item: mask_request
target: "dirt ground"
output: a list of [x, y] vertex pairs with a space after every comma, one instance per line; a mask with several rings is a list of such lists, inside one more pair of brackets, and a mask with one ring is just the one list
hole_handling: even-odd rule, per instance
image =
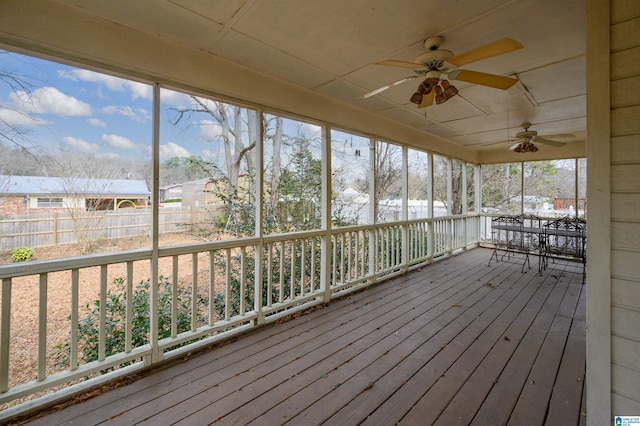
[[[36, 379], [37, 369], [39, 290], [39, 276], [28, 276], [13, 279], [11, 293], [12, 307], [11, 320], [10, 367], [10, 387]], [[46, 373], [49, 375], [61, 370], [55, 347], [68, 341], [71, 327], [68, 317], [71, 305], [71, 272], [65, 271], [48, 274], [47, 291], [47, 352]], [[99, 298], [100, 282], [100, 268], [80, 269], [79, 305], [80, 317], [84, 316], [86, 306]], [[148, 238], [127, 238], [100, 242], [94, 253], [113, 252], [148, 247], [149, 242]], [[79, 254], [79, 246], [74, 244], [37, 248], [34, 259], [40, 260], [75, 256]], [[194, 238], [186, 234], [163, 234], [161, 238], [161, 247], [194, 242]], [[179, 280], [191, 284], [192, 256], [179, 256]], [[149, 262], [134, 262], [134, 284], [150, 278]], [[115, 277], [126, 277], [126, 263], [109, 265], [107, 282], [111, 283]], [[167, 276], [172, 275], [172, 258], [160, 259], [160, 274]], [[199, 261], [199, 275], [207, 276], [208, 270], [208, 262], [202, 254], [203, 259]], [[0, 264], [13, 262], [9, 252], [0, 254]]]

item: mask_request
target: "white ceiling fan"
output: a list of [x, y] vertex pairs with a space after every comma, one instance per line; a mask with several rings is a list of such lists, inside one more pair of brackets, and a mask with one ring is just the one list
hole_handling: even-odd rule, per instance
[[[474, 62], [524, 48], [520, 43], [510, 38], [505, 38], [476, 48], [456, 56], [452, 51], [439, 48], [445, 39], [439, 35], [426, 39], [423, 44], [427, 51], [419, 55], [413, 62], [409, 62], [390, 59], [377, 62], [374, 64], [408, 68], [412, 69], [416, 75], [406, 77], [361, 95], [360, 98], [365, 99], [380, 93], [390, 88], [411, 80], [424, 76], [424, 80], [419, 85], [416, 91], [409, 100], [420, 108], [432, 105], [434, 100], [439, 104], [445, 102], [459, 92], [448, 80], [458, 80], [504, 90], [508, 89], [518, 81], [516, 78], [463, 69], [458, 67]], [[446, 65], [451, 64], [454, 68], [450, 68]]]
[[534, 130], [529, 130], [531, 123], [525, 121], [522, 125], [525, 131], [516, 132], [517, 143], [512, 146], [508, 149], [519, 153], [530, 152], [534, 152], [538, 151], [538, 147], [533, 143], [538, 143], [558, 147], [564, 146], [567, 143], [554, 140], [555, 139], [575, 138], [575, 134], [561, 134], [538, 136], [538, 132]]

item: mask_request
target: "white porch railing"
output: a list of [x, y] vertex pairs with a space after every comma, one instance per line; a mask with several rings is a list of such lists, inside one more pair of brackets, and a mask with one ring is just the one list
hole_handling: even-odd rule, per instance
[[[456, 251], [476, 246], [481, 230], [478, 214], [361, 226], [229, 240], [87, 256], [4, 265], [0, 269], [2, 288], [0, 320], [0, 403], [4, 403], [64, 384], [81, 381], [74, 389], [87, 387], [101, 380], [124, 374], [218, 341], [256, 326], [329, 301], [333, 298], [448, 256]], [[37, 361], [28, 381], [17, 378], [12, 341], [12, 310], [20, 308], [12, 304], [12, 293], [19, 277], [35, 277], [40, 285], [33, 295], [38, 307], [33, 313], [38, 323], [33, 351]], [[47, 302], [49, 277], [55, 273], [67, 274], [69, 285], [68, 313], [70, 336], [66, 342], [50, 342]], [[99, 302], [95, 317], [94, 360], [86, 362], [87, 340], [80, 331], [85, 320], [79, 301], [85, 276], [99, 268]], [[49, 364], [57, 345], [66, 348], [68, 357], [58, 371], [50, 372]], [[150, 294], [140, 306], [137, 296], [139, 276], [149, 277]], [[121, 303], [123, 311], [116, 321], [107, 312], [107, 305]], [[123, 345], [112, 344], [116, 336], [122, 337]], [[114, 275], [115, 268], [126, 271], [125, 276]], [[12, 413], [10, 409], [0, 414], [0, 418]], [[147, 312], [138, 312], [142, 305]], [[103, 377], [105, 370], [114, 370]]]

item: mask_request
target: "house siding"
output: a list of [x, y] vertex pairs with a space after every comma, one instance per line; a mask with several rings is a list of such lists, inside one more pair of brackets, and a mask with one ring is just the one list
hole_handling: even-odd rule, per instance
[[613, 415], [640, 415], [640, 336], [640, 256], [640, 178], [640, 90], [640, 1], [611, 0], [611, 227], [611, 389], [612, 393], [611, 410]]

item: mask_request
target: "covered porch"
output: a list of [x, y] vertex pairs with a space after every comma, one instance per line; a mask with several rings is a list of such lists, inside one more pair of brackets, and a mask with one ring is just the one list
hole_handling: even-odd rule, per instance
[[218, 346], [193, 352], [140, 376], [134, 374], [80, 398], [86, 400], [33, 415], [29, 423], [42, 425], [100, 423], [129, 425], [141, 423], [156, 424], [373, 424], [586, 424], [584, 387], [585, 381], [585, 312], [586, 288], [582, 283], [582, 269], [577, 262], [555, 262], [540, 275], [535, 267], [521, 274], [521, 258], [487, 265], [492, 250], [477, 248], [375, 285], [290, 320], [261, 327], [247, 335]]
[[[61, 246], [55, 257], [0, 266], [0, 422], [85, 423], [221, 423], [452, 424], [609, 424], [615, 416], [640, 413], [640, 291], [640, 192], [639, 3], [628, 0], [540, 0], [364, 2], [282, 0], [277, 8], [268, 0], [231, 0], [215, 6], [189, 0], [91, 1], [65, 0], [1, 1], [0, 46], [36, 71], [52, 70], [29, 94], [18, 84], [0, 96], [9, 108], [0, 111], [17, 125], [0, 135], [34, 135], [35, 145], [48, 143], [37, 163], [71, 175], [66, 159], [86, 165], [119, 163], [110, 173], [137, 173], [149, 183], [151, 202], [143, 225], [126, 222], [121, 225], [145, 240], [134, 248], [100, 243], [90, 254], [67, 255]], [[522, 273], [522, 261], [490, 263], [488, 225], [492, 215], [570, 210], [573, 216], [585, 215], [589, 201], [588, 260], [585, 285], [580, 262], [551, 263], [539, 274], [535, 267]], [[438, 65], [439, 81], [454, 80], [459, 92], [426, 108], [413, 96], [426, 95], [429, 71], [411, 64], [434, 50], [433, 35], [456, 59], [510, 37], [524, 47], [495, 56], [478, 56], [454, 69]], [[229, 201], [224, 214], [208, 209], [207, 187], [199, 188], [190, 213], [159, 204], [163, 185], [212, 178], [221, 167], [228, 183], [216, 197]], [[534, 177], [561, 171], [556, 180], [575, 183], [550, 200], [546, 191], [525, 192]], [[16, 152], [38, 153], [19, 139], [17, 146], [0, 145], [4, 165], [20, 167]], [[476, 72], [518, 82], [506, 91], [495, 90], [485, 78], [461, 79]], [[210, 167], [204, 175], [188, 177], [193, 162]], [[49, 413], [51, 407], [69, 399], [82, 401]], [[483, 192], [494, 175], [492, 206]], [[191, 239], [165, 244], [166, 233]], [[117, 316], [101, 308], [117, 301]], [[517, 148], [533, 140], [539, 150]], [[51, 101], [20, 105], [15, 99]], [[25, 300], [29, 302], [29, 322], [24, 321]], [[56, 131], [37, 131], [45, 123]], [[50, 301], [63, 292], [63, 303]]]

